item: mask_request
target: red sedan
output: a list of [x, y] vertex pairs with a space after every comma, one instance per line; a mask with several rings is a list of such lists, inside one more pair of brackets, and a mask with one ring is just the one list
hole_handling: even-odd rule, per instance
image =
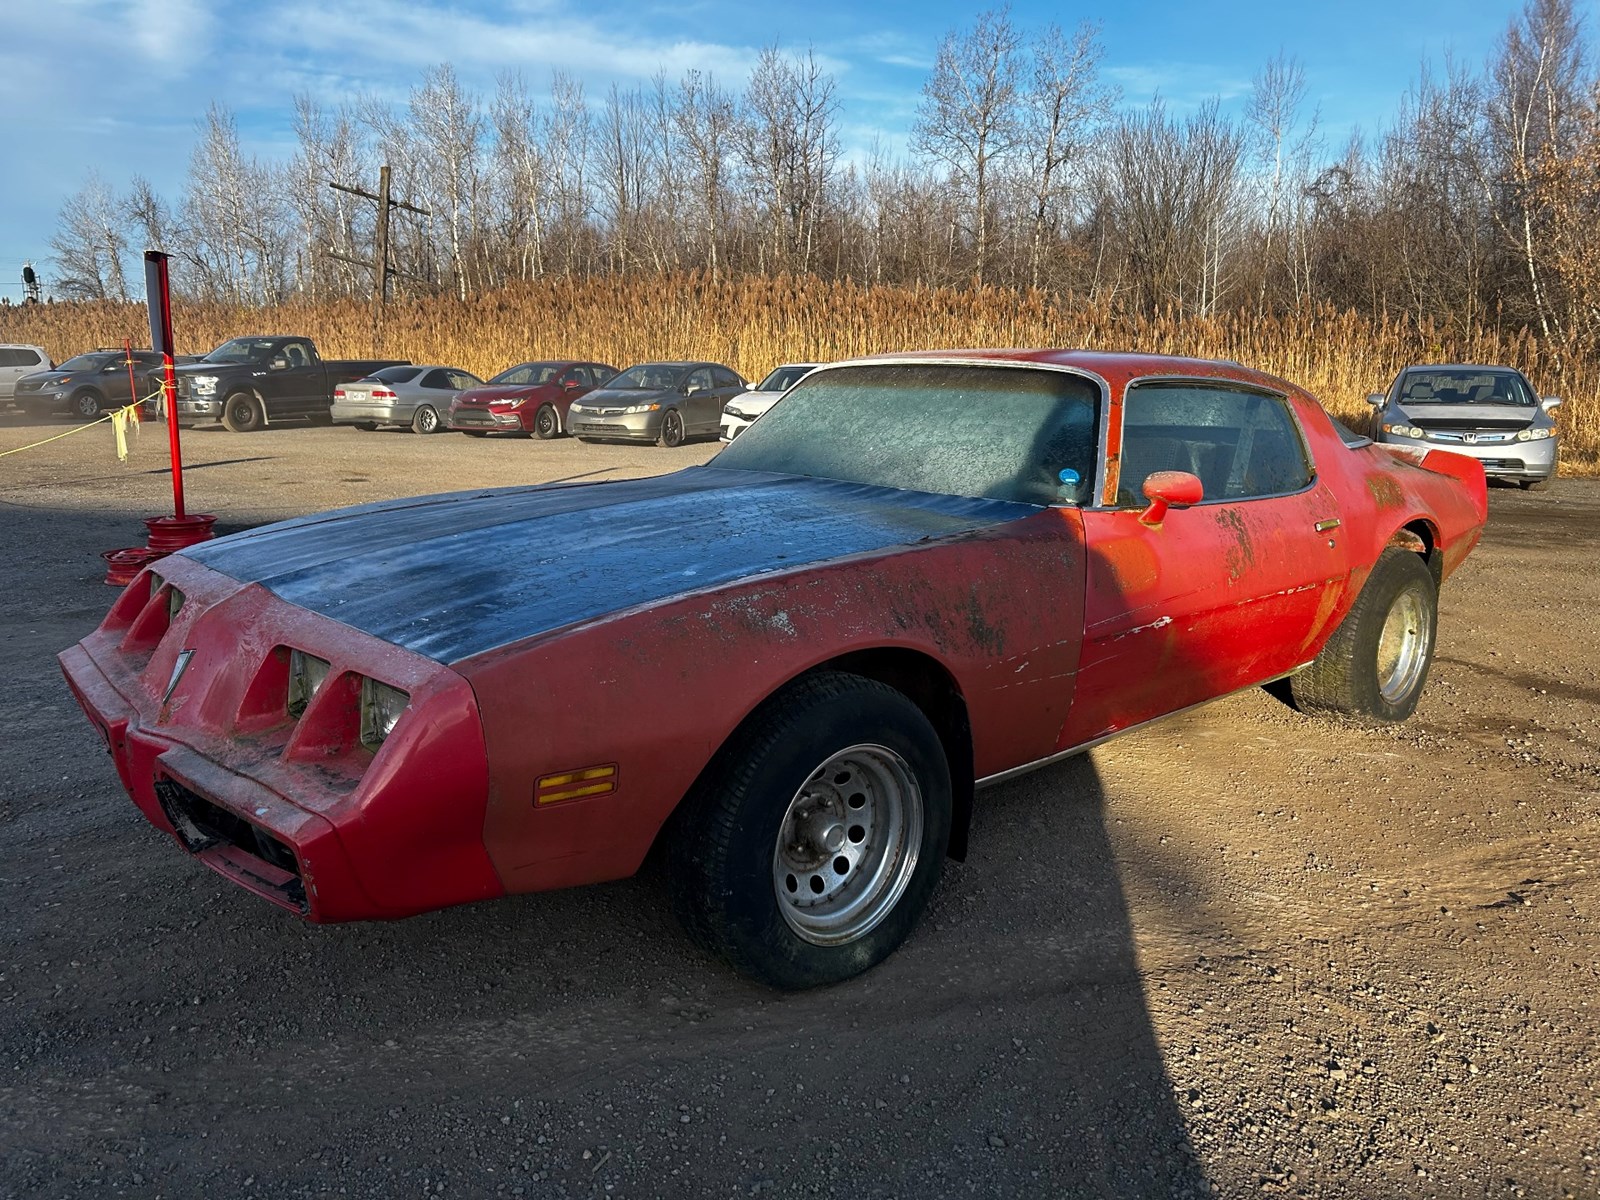
[[873, 358], [818, 368], [709, 464], [653, 479], [480, 491], [315, 515], [200, 544], [161, 561], [132, 584], [97, 631], [61, 656], [67, 677], [142, 812], [200, 861], [258, 895], [315, 921], [402, 917], [447, 905], [629, 876], [655, 847], [690, 933], [753, 978], [788, 989], [841, 980], [880, 962], [908, 936], [935, 891], [945, 857], [965, 855], [968, 821], [983, 787], [1083, 751], [1114, 735], [1238, 689], [1270, 683], [1297, 708], [1379, 721], [1404, 720], [1419, 703], [1435, 648], [1438, 589], [1475, 546], [1486, 516], [1485, 476], [1476, 460], [1444, 451], [1382, 447], [1341, 427], [1293, 384], [1229, 363], [1064, 351], [1009, 351]]
[[590, 361], [523, 362], [493, 377], [486, 384], [461, 392], [453, 401], [446, 417], [448, 428], [480, 437], [492, 432], [509, 432], [551, 439], [566, 433], [568, 411], [572, 402], [617, 374], [615, 368]]

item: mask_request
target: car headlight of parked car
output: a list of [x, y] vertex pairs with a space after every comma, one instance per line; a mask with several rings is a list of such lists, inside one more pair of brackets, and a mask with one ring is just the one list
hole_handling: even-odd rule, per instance
[[513, 398], [515, 399], [497, 400], [492, 402], [491, 407], [500, 410], [512, 410], [519, 409], [525, 405], [527, 401], [526, 397]]
[[1516, 437], [1517, 441], [1544, 440], [1554, 436], [1554, 429], [1537, 429], [1525, 428], [1517, 432]]
[[638, 404], [630, 406], [624, 408], [623, 412], [626, 414], [635, 414], [656, 411], [661, 407], [659, 403], [650, 403], [646, 404]]
[[189, 380], [193, 392], [197, 395], [214, 395], [217, 389], [218, 378], [214, 376], [194, 376]]
[[365, 676], [362, 680], [361, 701], [361, 743], [371, 749], [378, 749], [390, 733], [409, 702], [407, 693]]
[[1385, 423], [1382, 428], [1385, 432], [1401, 436], [1421, 439], [1425, 437], [1425, 432], [1422, 428], [1410, 425]]

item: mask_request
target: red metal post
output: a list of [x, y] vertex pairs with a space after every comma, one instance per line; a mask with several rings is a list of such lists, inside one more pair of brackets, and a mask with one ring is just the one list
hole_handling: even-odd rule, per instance
[[133, 407], [134, 420], [142, 422], [142, 409], [134, 369], [130, 339], [124, 338], [125, 364], [127, 368], [130, 384], [130, 403]]
[[176, 384], [168, 270], [168, 254], [158, 251], [145, 251], [147, 295], [153, 348], [162, 354], [164, 370], [163, 387], [168, 425], [174, 500], [174, 515], [181, 522], [185, 517], [181, 454], [176, 407]]

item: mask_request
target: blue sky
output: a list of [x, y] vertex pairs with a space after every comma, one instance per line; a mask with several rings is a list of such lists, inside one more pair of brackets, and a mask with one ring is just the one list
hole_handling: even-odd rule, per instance
[[[844, 150], [861, 154], [875, 139], [891, 151], [903, 145], [926, 73], [944, 33], [968, 25], [981, 6], [934, 0], [818, 0], [802, 5], [715, 1], [639, 4], [586, 0], [0, 0], [0, 150], [9, 169], [0, 197], [0, 294], [19, 297], [22, 261], [47, 264], [58, 208], [95, 168], [121, 191], [135, 172], [145, 174], [170, 201], [180, 194], [198, 120], [214, 99], [234, 109], [247, 150], [270, 158], [288, 152], [293, 95], [306, 91], [331, 104], [366, 91], [402, 99], [426, 67], [449, 60], [468, 87], [487, 93], [499, 71], [516, 68], [541, 89], [556, 66], [576, 74], [596, 100], [612, 82], [629, 84], [696, 66], [736, 85], [763, 45], [813, 46], [838, 79]], [[1362, 0], [1303, 4], [1270, 0], [1125, 2], [1073, 8], [1020, 0], [1011, 6], [1014, 23], [1028, 29], [1053, 21], [1069, 30], [1084, 18], [1102, 23], [1106, 77], [1122, 88], [1124, 104], [1143, 104], [1157, 91], [1177, 110], [1216, 95], [1237, 112], [1258, 69], [1279, 51], [1300, 59], [1329, 144], [1339, 144], [1355, 128], [1374, 133], [1388, 120], [1425, 61], [1439, 64], [1447, 51], [1474, 69], [1482, 64], [1517, 7], [1516, 0]]]

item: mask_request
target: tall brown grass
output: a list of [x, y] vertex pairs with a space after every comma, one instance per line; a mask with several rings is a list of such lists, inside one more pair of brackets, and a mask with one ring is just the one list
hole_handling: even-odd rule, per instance
[[[445, 295], [391, 303], [381, 347], [374, 344], [370, 305], [350, 301], [257, 308], [178, 302], [174, 320], [182, 351], [202, 352], [228, 337], [246, 333], [310, 334], [329, 357], [393, 357], [461, 366], [485, 377], [525, 358], [584, 357], [624, 366], [654, 359], [703, 358], [727, 363], [754, 380], [781, 361], [825, 361], [881, 351], [959, 347], [1041, 346], [1125, 349], [1231, 359], [1288, 378], [1317, 395], [1337, 416], [1365, 419], [1364, 395], [1384, 389], [1401, 366], [1414, 362], [1506, 363], [1524, 369], [1539, 389], [1568, 399], [1560, 417], [1567, 466], [1593, 470], [1600, 464], [1600, 362], [1563, 356], [1528, 332], [1486, 328], [1465, 336], [1414, 323], [1321, 309], [1279, 318], [1237, 313], [1208, 318], [1145, 318], [1060, 301], [1040, 293], [990, 289], [935, 289], [830, 283], [811, 278], [763, 277], [716, 281], [690, 276], [559, 279], [458, 300]], [[149, 340], [142, 304], [59, 303], [0, 309], [0, 341], [39, 344], [58, 360], [86, 348]]]

